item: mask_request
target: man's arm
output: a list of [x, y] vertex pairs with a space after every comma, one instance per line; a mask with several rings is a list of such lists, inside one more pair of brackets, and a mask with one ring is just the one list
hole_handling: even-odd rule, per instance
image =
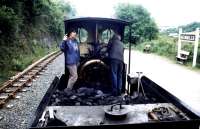
[[66, 47], [66, 43], [65, 42], [67, 41], [67, 37], [66, 34], [63, 38], [63, 40], [60, 44], [60, 48], [62, 52], [63, 50], [63, 53], [66, 48], [64, 47]]
[[111, 51], [110, 50], [112, 46], [112, 40], [110, 39], [107, 46], [107, 51]]
[[65, 41], [63, 40], [60, 44], [60, 50], [64, 52], [65, 48]]

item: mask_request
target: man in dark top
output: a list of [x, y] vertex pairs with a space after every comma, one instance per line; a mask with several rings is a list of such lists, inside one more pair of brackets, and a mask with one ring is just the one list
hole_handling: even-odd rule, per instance
[[62, 42], [60, 46], [61, 51], [63, 51], [65, 56], [65, 66], [69, 71], [69, 78], [68, 82], [67, 87], [65, 90], [65, 91], [70, 90], [74, 87], [73, 86], [75, 83], [78, 77], [77, 70], [77, 65], [79, 61], [80, 55], [80, 53], [77, 40], [76, 39], [76, 33], [75, 31], [71, 31], [71, 32], [67, 34], [69, 35], [65, 35]]
[[111, 39], [108, 44], [108, 55], [110, 59], [110, 63], [111, 73], [112, 83], [113, 95], [119, 95], [121, 94], [122, 86], [122, 75], [123, 69], [124, 53], [124, 47], [122, 42], [120, 41], [121, 39], [120, 35], [116, 34], [114, 34], [114, 35]]

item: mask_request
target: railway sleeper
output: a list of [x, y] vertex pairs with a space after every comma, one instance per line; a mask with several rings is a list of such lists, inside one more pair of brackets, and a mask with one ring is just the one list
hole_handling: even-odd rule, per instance
[[40, 71], [41, 70], [36, 69], [32, 69], [30, 72], [36, 73]]
[[10, 87], [6, 89], [5, 88], [5, 93], [10, 93], [14, 91], [16, 89], [11, 87]]
[[21, 83], [17, 82], [12, 85], [14, 87], [19, 87], [24, 83]]
[[7, 102], [3, 101], [0, 101], [0, 108], [3, 108], [3, 105]]
[[32, 77], [34, 76], [40, 71], [36, 72], [32, 72], [32, 71], [28, 73], [28, 75], [30, 78], [34, 78]]
[[28, 78], [23, 78], [19, 79], [19, 82], [26, 82], [30, 79]]
[[3, 94], [5, 95], [0, 95], [0, 100], [6, 99], [8, 97], [8, 93], [7, 95]]

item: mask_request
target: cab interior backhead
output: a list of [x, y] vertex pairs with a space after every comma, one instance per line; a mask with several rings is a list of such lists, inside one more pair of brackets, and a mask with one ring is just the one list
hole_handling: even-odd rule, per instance
[[80, 51], [81, 57], [94, 58], [100, 58], [105, 55], [101, 52], [106, 50], [100, 50], [106, 47], [103, 46], [106, 46], [109, 40], [112, 36], [115, 33], [119, 34], [123, 41], [124, 36], [124, 32], [125, 26], [129, 25], [127, 24], [129, 23], [121, 20], [102, 18], [78, 18], [76, 19], [65, 20], [65, 33], [69, 33], [72, 30], [76, 30], [78, 36], [77, 38], [80, 44]]
[[[106, 86], [111, 86], [111, 81], [110, 77], [109, 62], [107, 50], [107, 46], [109, 41], [115, 33], [119, 34], [121, 36], [122, 42], [124, 37], [124, 30], [126, 25], [127, 27], [128, 23], [128, 22], [122, 20], [103, 18], [79, 18], [75, 19], [65, 20], [65, 32], [66, 34], [70, 32], [71, 30], [75, 30], [77, 33], [77, 39], [79, 43], [80, 55], [80, 63], [78, 67], [78, 79], [74, 87], [81, 87], [80, 84], [82, 85], [95, 86], [99, 85]], [[123, 74], [124, 72], [123, 79], [123, 89], [125, 89], [126, 68], [126, 64], [124, 62]], [[68, 72], [66, 68], [65, 69], [65, 73], [66, 77], [68, 76]]]

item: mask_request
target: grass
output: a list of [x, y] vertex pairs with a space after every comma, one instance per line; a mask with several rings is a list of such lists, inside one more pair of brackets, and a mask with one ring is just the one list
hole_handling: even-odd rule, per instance
[[[158, 55], [161, 56], [165, 57], [175, 62], [176, 62], [177, 49], [177, 45], [178, 39], [176, 38], [172, 38], [165, 35], [159, 35], [159, 37], [155, 40], [143, 42], [136, 45], [132, 48], [141, 51], [143, 51], [144, 47], [148, 44], [152, 46], [151, 47], [150, 52]], [[197, 64], [195, 68], [192, 67], [193, 53], [194, 45], [191, 43], [182, 42], [182, 50], [184, 50], [190, 52], [190, 54], [186, 63], [185, 66], [196, 71], [199, 71], [200, 69], [200, 44], [198, 50]]]
[[33, 51], [31, 52], [18, 52], [15, 54], [19, 54], [17, 57], [12, 59], [11, 62], [12, 62], [11, 64], [7, 64], [7, 68], [6, 66], [0, 73], [0, 85], [4, 82], [10, 78], [8, 77], [10, 77], [16, 74], [17, 73], [22, 71], [34, 62], [38, 60], [44, 56], [58, 49], [56, 46], [57, 45], [54, 45], [50, 48], [45, 47], [40, 45], [33, 45], [32, 48]]

